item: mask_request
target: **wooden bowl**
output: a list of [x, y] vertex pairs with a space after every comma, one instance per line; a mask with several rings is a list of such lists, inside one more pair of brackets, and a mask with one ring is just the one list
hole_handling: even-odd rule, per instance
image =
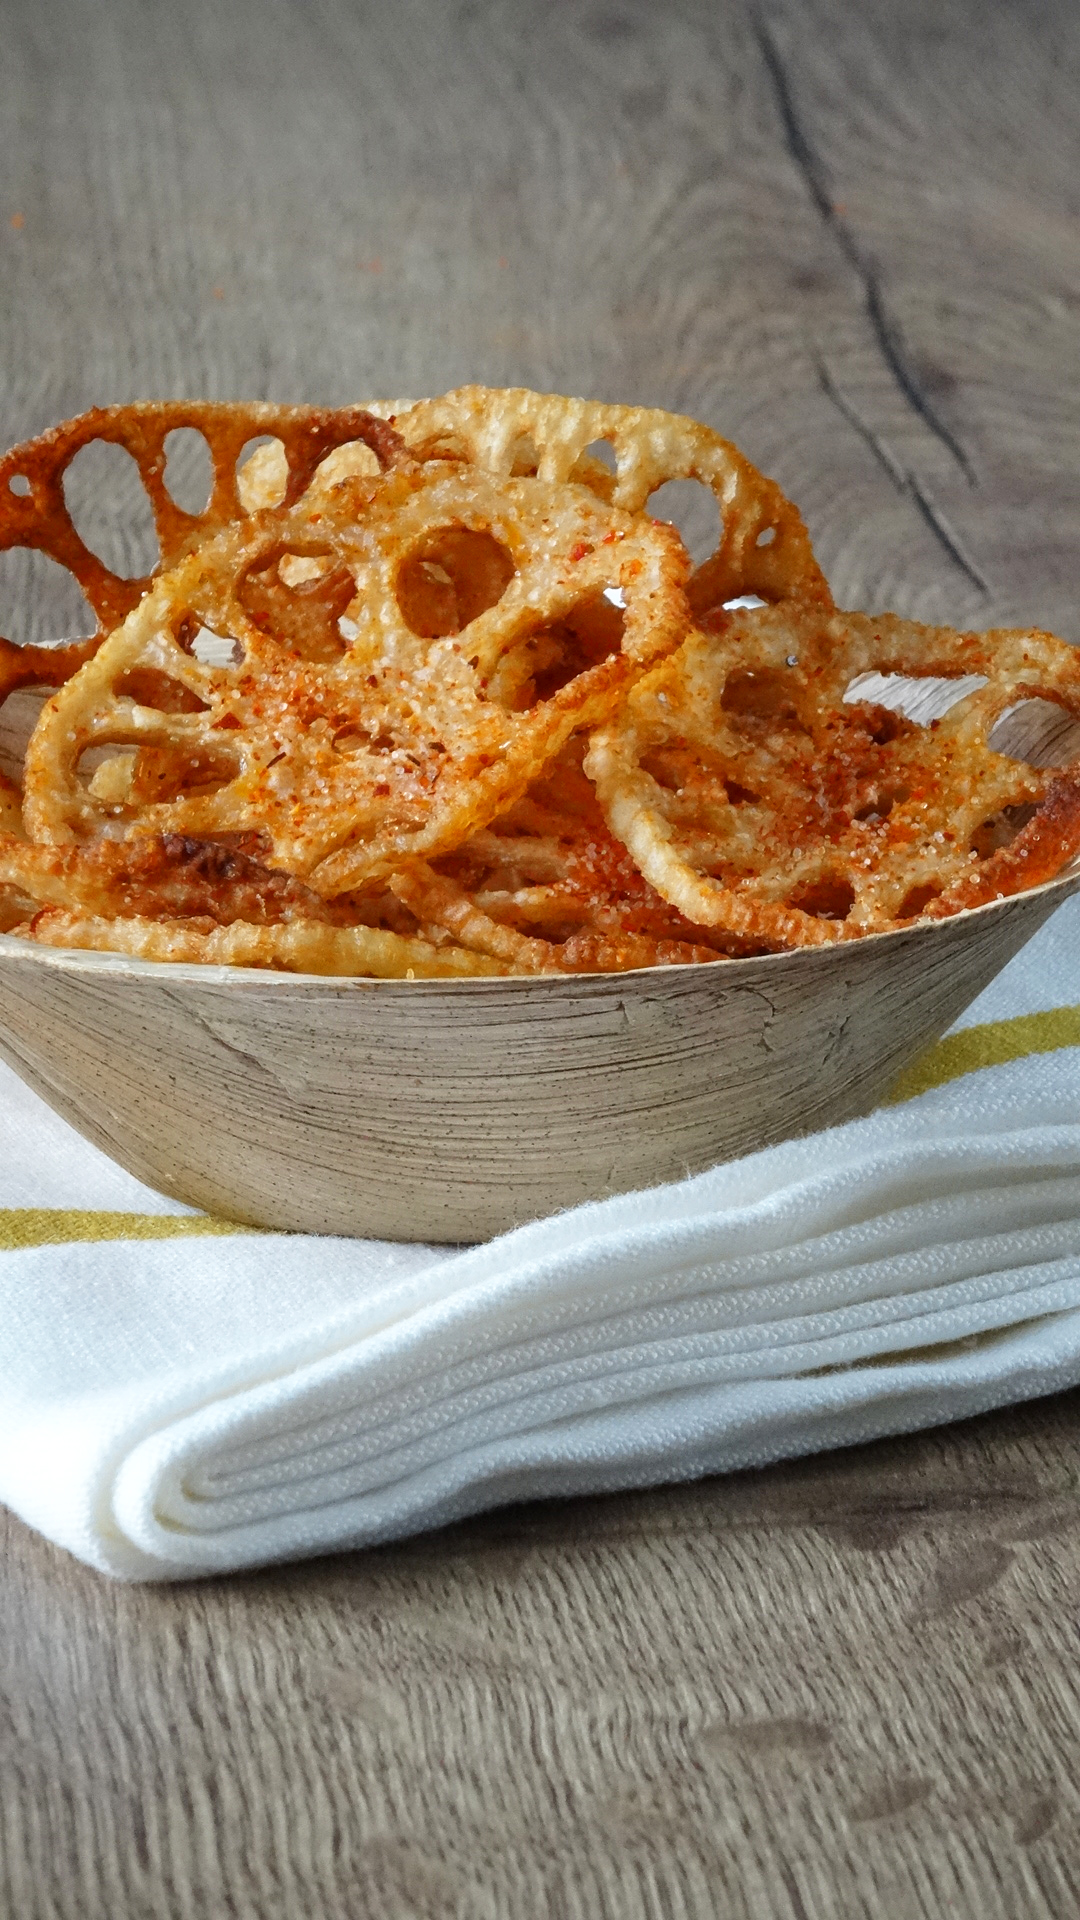
[[1080, 870], [1039, 889], [939, 922], [835, 947], [753, 959], [607, 975], [416, 982], [349, 980], [151, 962], [48, 948], [0, 935], [0, 1055], [68, 1122], [150, 1186], [218, 1216], [278, 1229], [439, 1242], [472, 1242], [577, 1203], [681, 1177], [756, 1148], [867, 1112], [1080, 883]]

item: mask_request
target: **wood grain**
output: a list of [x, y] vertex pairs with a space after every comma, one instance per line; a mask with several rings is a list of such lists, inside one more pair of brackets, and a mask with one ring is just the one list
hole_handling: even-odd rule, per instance
[[[487, 379], [686, 408], [739, 440], [801, 503], [841, 601], [962, 623], [1039, 622], [1079, 639], [1074, 560], [1080, 492], [1080, 20], [1070, 0], [668, 0], [594, 0], [538, 7], [529, 0], [173, 0], [4, 0], [0, 8], [0, 428], [7, 444], [93, 403], [165, 395], [337, 402]], [[139, 1920], [212, 1915], [635, 1917], [1070, 1916], [1080, 1903], [1075, 1622], [1079, 1398], [1073, 1394], [944, 1432], [696, 1487], [497, 1515], [413, 1546], [187, 1589], [130, 1591], [104, 1585], [9, 1521], [1, 1593], [0, 1912], [35, 1920]], [[74, 612], [48, 589], [30, 602], [0, 561], [0, 631], [69, 631]]]
[[1075, 1742], [1080, 1703], [1075, 1654], [1080, 1396], [1073, 1394], [936, 1433], [684, 1488], [511, 1510], [403, 1546], [190, 1587], [125, 1589], [101, 1581], [9, 1522], [4, 1541], [0, 1883], [5, 1914], [183, 1916], [499, 1916], [698, 1916], [969, 1915], [985, 1920], [1074, 1913], [1080, 1890]]

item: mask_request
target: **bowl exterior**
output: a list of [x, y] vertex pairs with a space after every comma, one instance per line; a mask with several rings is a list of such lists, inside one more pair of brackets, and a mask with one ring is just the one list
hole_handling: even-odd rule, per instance
[[438, 1242], [471, 1242], [577, 1203], [690, 1175], [718, 1161], [867, 1112], [1025, 942], [1070, 889], [1057, 885], [911, 931], [814, 951], [622, 975], [411, 983], [327, 979], [142, 963], [0, 939], [0, 1054], [79, 1131], [151, 1186], [218, 1216], [271, 1228]]

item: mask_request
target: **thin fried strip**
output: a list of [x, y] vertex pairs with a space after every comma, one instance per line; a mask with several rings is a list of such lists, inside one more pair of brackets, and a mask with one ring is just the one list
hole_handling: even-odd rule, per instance
[[0, 833], [0, 884], [12, 885], [42, 905], [76, 908], [96, 916], [205, 917], [223, 924], [237, 919], [267, 925], [295, 918], [349, 924], [355, 916], [328, 903], [293, 876], [270, 869], [242, 848], [176, 835], [140, 836], [130, 841], [99, 840], [85, 845], [40, 846]]
[[339, 928], [298, 920], [284, 925], [262, 926], [236, 922], [221, 928], [137, 917], [112, 919], [46, 908], [21, 931], [42, 945], [124, 954], [151, 961], [221, 965], [323, 975], [390, 979], [475, 977], [505, 974], [509, 970], [495, 960], [451, 946], [439, 948], [380, 929], [365, 927]]
[[611, 832], [581, 765], [584, 739], [573, 739], [523, 798], [489, 827], [437, 862], [437, 875], [454, 881], [457, 895], [455, 934], [467, 946], [473, 939], [464, 931], [466, 904], [482, 916], [481, 951], [510, 951], [495, 945], [492, 924], [510, 929], [516, 938], [533, 937], [529, 962], [563, 971], [666, 963], [643, 957], [663, 948], [667, 961], [691, 959], [690, 948], [706, 949], [710, 958], [747, 950], [746, 943], [725, 932], [697, 929], [654, 890]]
[[413, 868], [392, 877], [390, 884], [395, 894], [420, 920], [445, 929], [469, 951], [499, 959], [514, 973], [536, 973], [560, 969], [556, 951], [545, 941], [525, 937], [490, 917], [459, 887], [446, 877], [436, 873], [425, 863], [417, 863]]
[[570, 973], [595, 973], [622, 972], [657, 966], [719, 962], [725, 957], [709, 946], [684, 942], [654, 939], [647, 936], [624, 933], [583, 933], [570, 936], [561, 950], [561, 970]]

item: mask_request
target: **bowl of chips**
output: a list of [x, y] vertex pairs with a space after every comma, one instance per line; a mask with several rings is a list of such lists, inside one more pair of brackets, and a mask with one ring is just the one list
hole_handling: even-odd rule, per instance
[[[342, 410], [163, 402], [94, 411], [0, 460], [0, 549], [37, 549], [76, 576], [98, 630], [58, 645], [0, 643], [0, 1052], [65, 1116], [148, 1183], [215, 1214], [277, 1228], [464, 1242], [581, 1201], [666, 1180], [871, 1107], [1075, 886], [1080, 842], [1080, 659], [1065, 643], [1035, 631], [964, 634], [836, 608], [797, 510], [733, 445], [682, 416], [529, 393], [470, 388], [432, 400]], [[66, 477], [82, 450], [100, 441], [132, 456], [159, 547], [152, 570], [127, 578], [83, 537]], [[695, 485], [716, 521], [710, 551], [697, 567], [662, 511], [671, 484]], [[170, 437], [200, 436], [211, 475], [202, 506], [180, 505], [168, 480]]]

